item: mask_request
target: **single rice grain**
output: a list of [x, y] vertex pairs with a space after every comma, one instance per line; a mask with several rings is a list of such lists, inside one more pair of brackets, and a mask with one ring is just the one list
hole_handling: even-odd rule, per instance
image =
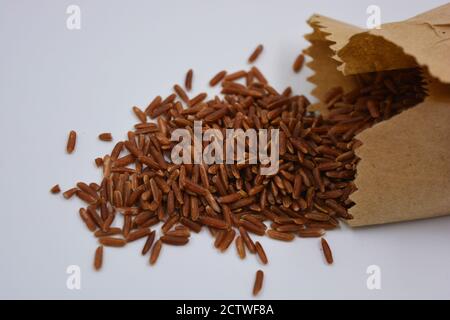
[[264, 274], [262, 270], [258, 270], [256, 274], [256, 278], [254, 284], [253, 291], [253, 295], [256, 296], [259, 294], [262, 288], [264, 279]]
[[78, 188], [72, 188], [68, 190], [63, 193], [63, 197], [66, 199], [70, 199], [78, 192]]
[[185, 81], [185, 87], [187, 91], [191, 91], [192, 87], [193, 77], [193, 70], [191, 69], [190, 68], [186, 74]]
[[146, 255], [150, 250], [154, 242], [156, 235], [156, 231], [152, 231], [148, 236], [145, 244], [142, 250], [142, 255]]
[[99, 140], [106, 142], [110, 142], [114, 139], [113, 138], [111, 133], [101, 133], [98, 138], [99, 138]]
[[58, 194], [62, 191], [61, 190], [59, 185], [56, 185], [52, 187], [50, 191], [52, 194]]
[[76, 145], [77, 138], [77, 134], [75, 131], [71, 131], [69, 134], [68, 140], [67, 143], [67, 148], [66, 146], [67, 152], [68, 154], [72, 154], [74, 152]]
[[329, 265], [333, 264], [333, 257], [332, 252], [328, 243], [323, 237], [321, 240], [321, 243], [324, 255], [326, 260]]
[[248, 63], [252, 63], [255, 62], [263, 51], [264, 48], [262, 44], [261, 44], [257, 46], [248, 59]]
[[238, 254], [241, 259], [245, 259], [246, 255], [246, 251], [244, 241], [241, 235], [236, 238], [236, 247]]
[[260, 260], [264, 265], [268, 264], [268, 259], [266, 254], [262, 246], [259, 242], [256, 242], [255, 245], [256, 251], [258, 256]]
[[99, 246], [96, 250], [94, 260], [94, 266], [95, 270], [99, 271], [101, 269], [103, 262], [103, 254], [104, 248], [103, 246]]
[[153, 247], [150, 257], [150, 264], [152, 265], [156, 264], [157, 260], [158, 260], [162, 247], [162, 241], [160, 240], [158, 240]]
[[273, 239], [283, 241], [289, 242], [294, 240], [295, 238], [295, 236], [293, 234], [284, 232], [280, 232], [275, 230], [268, 230], [267, 233], [268, 236]]
[[223, 80], [226, 76], [227, 74], [228, 73], [224, 70], [219, 72], [209, 81], [209, 85], [212, 87], [213, 87]]
[[298, 55], [294, 62], [293, 67], [293, 69], [295, 73], [299, 73], [301, 70], [303, 66], [305, 58], [303, 54], [299, 54], [301, 55]]
[[101, 243], [103, 246], [112, 247], [123, 247], [127, 244], [126, 240], [118, 238], [109, 237], [99, 238], [100, 245]]
[[166, 235], [164, 236], [162, 236], [160, 240], [161, 240], [162, 243], [175, 246], [182, 246], [186, 245], [189, 241], [189, 238], [187, 237], [182, 237]]

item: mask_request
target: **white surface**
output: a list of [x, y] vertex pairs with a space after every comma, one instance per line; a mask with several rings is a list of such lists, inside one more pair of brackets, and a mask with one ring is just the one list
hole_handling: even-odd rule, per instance
[[[366, 8], [374, 1], [241, 1], [233, 0], [221, 1], [98, 1], [34, 1], [0, 0], [0, 130], [3, 153], [0, 159], [1, 232], [0, 237], [0, 298], [122, 298], [167, 299], [223, 298], [250, 299], [256, 269], [262, 268], [267, 276], [260, 299], [359, 298], [450, 298], [450, 217], [356, 230], [333, 231], [327, 237], [335, 254], [335, 266], [325, 266], [318, 240], [298, 240], [291, 244], [262, 239], [271, 263], [263, 269], [252, 255], [243, 262], [237, 258], [234, 247], [224, 256], [212, 248], [212, 239], [207, 232], [195, 237], [186, 248], [164, 248], [157, 266], [150, 269], [147, 259], [140, 256], [141, 242], [122, 249], [106, 249], [104, 269], [96, 274], [91, 267], [96, 241], [85, 229], [78, 216], [79, 200], [68, 202], [49, 194], [49, 188], [58, 182], [64, 190], [78, 181], [99, 181], [100, 174], [93, 164], [93, 159], [110, 151], [113, 144], [100, 143], [96, 138], [100, 132], [111, 131], [116, 139], [122, 139], [135, 121], [131, 112], [132, 105], [145, 106], [155, 95], [169, 93], [173, 84], [182, 81], [186, 70], [191, 67], [195, 70], [194, 86], [196, 92], [203, 90], [211, 76], [221, 69], [236, 70], [245, 67], [247, 57], [259, 42], [266, 46], [258, 64], [277, 89], [291, 84], [296, 92], [308, 93], [312, 87], [305, 81], [308, 71], [298, 75], [292, 74], [291, 65], [295, 57], [307, 44], [302, 36], [310, 31], [305, 22], [312, 13], [319, 13], [362, 26], [366, 20]], [[375, 3], [381, 7], [383, 21], [400, 20], [440, 5], [446, 1], [383, 1]], [[382, 274], [382, 290], [372, 292], [366, 288], [366, 267], [375, 264], [381, 267]], [[66, 7], [75, 3], [81, 7], [82, 27], [79, 31], [66, 30]], [[82, 289], [74, 292], [66, 288], [66, 267], [77, 264], [82, 269]], [[67, 133], [71, 128], [80, 132], [76, 154], [69, 156], [64, 153]]]

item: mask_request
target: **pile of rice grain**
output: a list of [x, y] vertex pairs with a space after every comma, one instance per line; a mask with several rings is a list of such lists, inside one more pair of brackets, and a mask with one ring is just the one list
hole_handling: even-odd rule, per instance
[[[424, 96], [420, 71], [415, 69], [367, 74], [356, 76], [361, 87], [345, 94], [340, 87], [331, 88], [324, 102], [331, 111], [326, 118], [307, 111], [310, 102], [304, 95], [293, 95], [290, 87], [280, 93], [272, 87], [258, 68], [253, 66], [249, 71], [242, 70], [232, 73], [221, 71], [211, 79], [210, 86], [221, 85], [221, 95], [208, 100], [206, 92], [190, 98], [187, 92], [192, 88], [193, 70], [188, 71], [184, 89], [179, 85], [174, 86], [174, 93], [164, 98], [157, 96], [144, 111], [137, 107], [132, 108], [139, 121], [128, 134], [128, 140], [117, 142], [111, 153], [95, 160], [103, 170], [104, 177], [100, 184], [79, 183], [63, 195], [68, 199], [75, 195], [87, 204], [78, 214], [101, 245], [96, 249], [94, 265], [96, 270], [100, 270], [103, 260], [103, 247], [122, 247], [131, 242], [146, 238], [142, 254], [148, 255], [151, 265], [156, 263], [162, 247], [188, 245], [192, 232], [197, 233], [206, 227], [214, 238], [214, 246], [223, 253], [234, 243], [239, 257], [243, 260], [248, 254], [256, 254], [262, 264], [268, 264], [268, 258], [261, 244], [252, 240], [252, 234], [289, 242], [299, 237], [319, 237], [321, 241], [326, 260], [329, 264], [333, 263], [331, 249], [323, 237], [326, 231], [338, 228], [340, 219], [352, 219], [348, 211], [353, 204], [349, 197], [356, 189], [354, 181], [358, 159], [354, 152], [360, 145], [355, 135], [376, 123], [386, 119], [422, 101]], [[193, 131], [194, 121], [203, 121], [203, 129], [220, 129], [225, 137], [225, 129], [280, 129], [279, 171], [271, 176], [260, 175], [261, 164], [188, 164], [176, 165], [170, 162], [170, 153], [176, 142], [171, 142], [171, 132], [181, 128]], [[73, 130], [68, 141], [68, 153], [75, 150], [76, 134]], [[262, 285], [263, 272], [258, 271], [254, 294], [258, 293]], [[260, 56], [263, 47], [259, 46], [248, 60], [251, 64]], [[297, 58], [293, 67], [296, 72], [302, 67], [304, 57]], [[99, 136], [102, 141], [112, 141], [111, 133], [104, 133]], [[160, 232], [151, 229], [161, 224]]]

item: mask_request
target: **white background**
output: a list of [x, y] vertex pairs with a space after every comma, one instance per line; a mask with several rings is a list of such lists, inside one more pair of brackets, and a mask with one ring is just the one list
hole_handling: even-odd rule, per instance
[[[77, 211], [81, 204], [78, 200], [64, 201], [61, 196], [50, 196], [49, 189], [57, 182], [66, 190], [78, 181], [100, 181], [100, 172], [93, 164], [93, 159], [110, 151], [113, 145], [99, 142], [96, 137], [100, 132], [111, 131], [116, 139], [123, 139], [135, 120], [131, 112], [132, 105], [146, 106], [156, 94], [168, 95], [174, 83], [181, 82], [188, 67], [195, 69], [194, 92], [205, 90], [208, 79], [221, 69], [236, 70], [247, 67], [246, 59], [256, 45], [263, 42], [265, 50], [257, 64], [278, 90], [290, 84], [297, 93], [309, 93], [311, 87], [306, 81], [309, 71], [296, 76], [291, 70], [292, 61], [307, 44], [302, 35], [310, 31], [305, 21], [315, 12], [364, 27], [367, 18], [366, 9], [369, 4], [380, 5], [383, 22], [405, 19], [442, 4], [446, 1], [344, 1], [216, 0], [112, 1], [108, 0], [34, 1], [0, 0], [0, 133], [2, 147], [0, 185], [0, 298], [50, 298], [73, 299], [89, 298], [188, 299], [250, 299], [256, 269], [262, 268], [267, 276], [260, 299], [359, 298], [363, 299], [400, 298], [450, 298], [450, 217], [354, 230], [344, 227], [327, 235], [335, 256], [335, 265], [330, 267], [324, 263], [318, 240], [298, 240], [288, 244], [262, 239], [271, 263], [263, 269], [253, 255], [242, 262], [237, 257], [234, 246], [225, 254], [219, 254], [212, 246], [212, 239], [208, 232], [193, 236], [190, 245], [184, 248], [164, 247], [157, 265], [151, 269], [146, 258], [140, 257], [141, 241], [124, 249], [106, 249], [104, 268], [99, 274], [92, 270], [92, 259], [97, 243], [80, 221]], [[382, 290], [372, 292], [366, 288], [366, 267], [377, 264], [382, 270]], [[66, 9], [71, 3], [81, 7], [81, 31], [69, 31], [66, 27]], [[78, 291], [67, 290], [66, 267], [77, 264], [82, 270], [82, 288]], [[77, 152], [69, 157], [65, 152], [66, 136], [72, 128], [79, 132]]]

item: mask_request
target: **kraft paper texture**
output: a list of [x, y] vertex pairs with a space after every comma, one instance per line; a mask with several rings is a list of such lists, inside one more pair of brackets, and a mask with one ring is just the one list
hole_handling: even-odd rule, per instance
[[[347, 91], [355, 87], [351, 75], [368, 72], [399, 69], [419, 66], [423, 68], [429, 84], [428, 89], [429, 95], [424, 102], [359, 134], [356, 138], [364, 143], [356, 152], [361, 159], [358, 167], [355, 182], [359, 190], [350, 197], [357, 204], [349, 210], [355, 219], [347, 221], [352, 226], [363, 226], [427, 218], [450, 214], [450, 84], [450, 3], [401, 22], [385, 24], [380, 28], [368, 31], [319, 15], [312, 16], [308, 22], [314, 31], [305, 37], [312, 45], [304, 51], [313, 59], [308, 65], [315, 73], [309, 80], [316, 86], [312, 93], [320, 101], [326, 91], [333, 87], [340, 85]], [[319, 102], [312, 108], [326, 115], [326, 108]]]

